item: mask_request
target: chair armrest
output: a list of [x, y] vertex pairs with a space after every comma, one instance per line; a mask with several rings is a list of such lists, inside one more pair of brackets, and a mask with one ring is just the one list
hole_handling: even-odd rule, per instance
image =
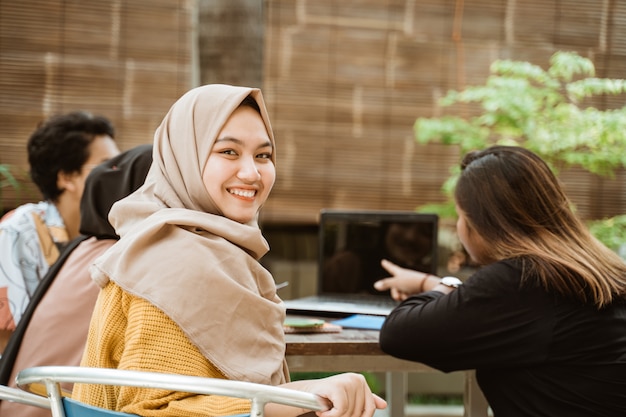
[[24, 369], [16, 376], [17, 385], [28, 391], [32, 384], [45, 384], [52, 402], [60, 401], [59, 383], [67, 382], [71, 383], [96, 384], [161, 389], [206, 395], [216, 395], [250, 399], [252, 403], [251, 417], [263, 416], [263, 409], [266, 403], [275, 403], [307, 409], [314, 411], [324, 411], [330, 409], [328, 401], [314, 394], [291, 389], [250, 382], [192, 376], [129, 370], [95, 368], [72, 366], [42, 366]]
[[19, 389], [0, 385], [0, 400], [14, 402], [29, 405], [36, 406], [41, 408], [50, 409], [51, 407], [49, 399], [45, 397], [27, 392]]

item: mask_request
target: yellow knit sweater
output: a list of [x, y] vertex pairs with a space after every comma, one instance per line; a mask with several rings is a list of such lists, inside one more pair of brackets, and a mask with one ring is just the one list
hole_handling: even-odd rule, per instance
[[[91, 367], [139, 370], [217, 378], [226, 378], [189, 340], [178, 326], [161, 311], [145, 300], [127, 293], [110, 281], [99, 295], [91, 322], [86, 348], [81, 365]], [[185, 417], [218, 416], [250, 412], [250, 404], [248, 400], [223, 397], [214, 395], [210, 396], [191, 394], [163, 390], [76, 384], [72, 396], [77, 400], [100, 407], [147, 417], [176, 416]]]

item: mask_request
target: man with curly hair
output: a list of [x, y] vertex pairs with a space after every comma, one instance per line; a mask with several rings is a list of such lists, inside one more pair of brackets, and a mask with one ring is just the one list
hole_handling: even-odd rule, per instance
[[115, 156], [120, 152], [114, 140], [115, 133], [113, 125], [107, 118], [81, 111], [51, 117], [40, 124], [30, 137], [27, 146], [31, 178], [42, 194], [43, 200], [38, 203], [28, 203], [17, 208], [0, 222], [0, 350], [4, 349], [6, 341], [18, 322], [39, 282], [59, 256], [60, 252], [67, 243], [79, 235], [80, 213], [79, 206], [86, 178], [93, 167]]

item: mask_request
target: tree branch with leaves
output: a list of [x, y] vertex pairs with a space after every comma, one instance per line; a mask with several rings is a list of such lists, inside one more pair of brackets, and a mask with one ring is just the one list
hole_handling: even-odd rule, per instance
[[[449, 115], [433, 118], [417, 118], [414, 127], [416, 139], [421, 144], [433, 142], [456, 146], [462, 154], [496, 144], [522, 146], [540, 155], [556, 172], [567, 167], [576, 166], [603, 177], [613, 177], [616, 170], [626, 167], [626, 108], [602, 110], [585, 104], [596, 96], [626, 93], [626, 80], [595, 78], [595, 68], [592, 61], [575, 53], [559, 51], [552, 55], [549, 68], [545, 70], [538, 66], [524, 61], [498, 60], [492, 63], [485, 85], [468, 87], [462, 91], [450, 91], [439, 103], [444, 108], [474, 104], [481, 110], [476, 115], [468, 117]], [[589, 223], [592, 232], [608, 246], [616, 250], [626, 244], [626, 214], [609, 219], [604, 219]], [[454, 215], [452, 193], [459, 171], [459, 167], [452, 167], [450, 176], [442, 187], [449, 200], [448, 204], [427, 204], [419, 210], [436, 211], [443, 217]]]

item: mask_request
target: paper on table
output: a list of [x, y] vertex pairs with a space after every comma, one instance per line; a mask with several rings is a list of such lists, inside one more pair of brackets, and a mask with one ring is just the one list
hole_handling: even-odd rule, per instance
[[381, 316], [363, 315], [356, 314], [339, 320], [332, 321], [332, 324], [340, 325], [344, 328], [364, 329], [371, 330], [380, 330], [386, 317]]

